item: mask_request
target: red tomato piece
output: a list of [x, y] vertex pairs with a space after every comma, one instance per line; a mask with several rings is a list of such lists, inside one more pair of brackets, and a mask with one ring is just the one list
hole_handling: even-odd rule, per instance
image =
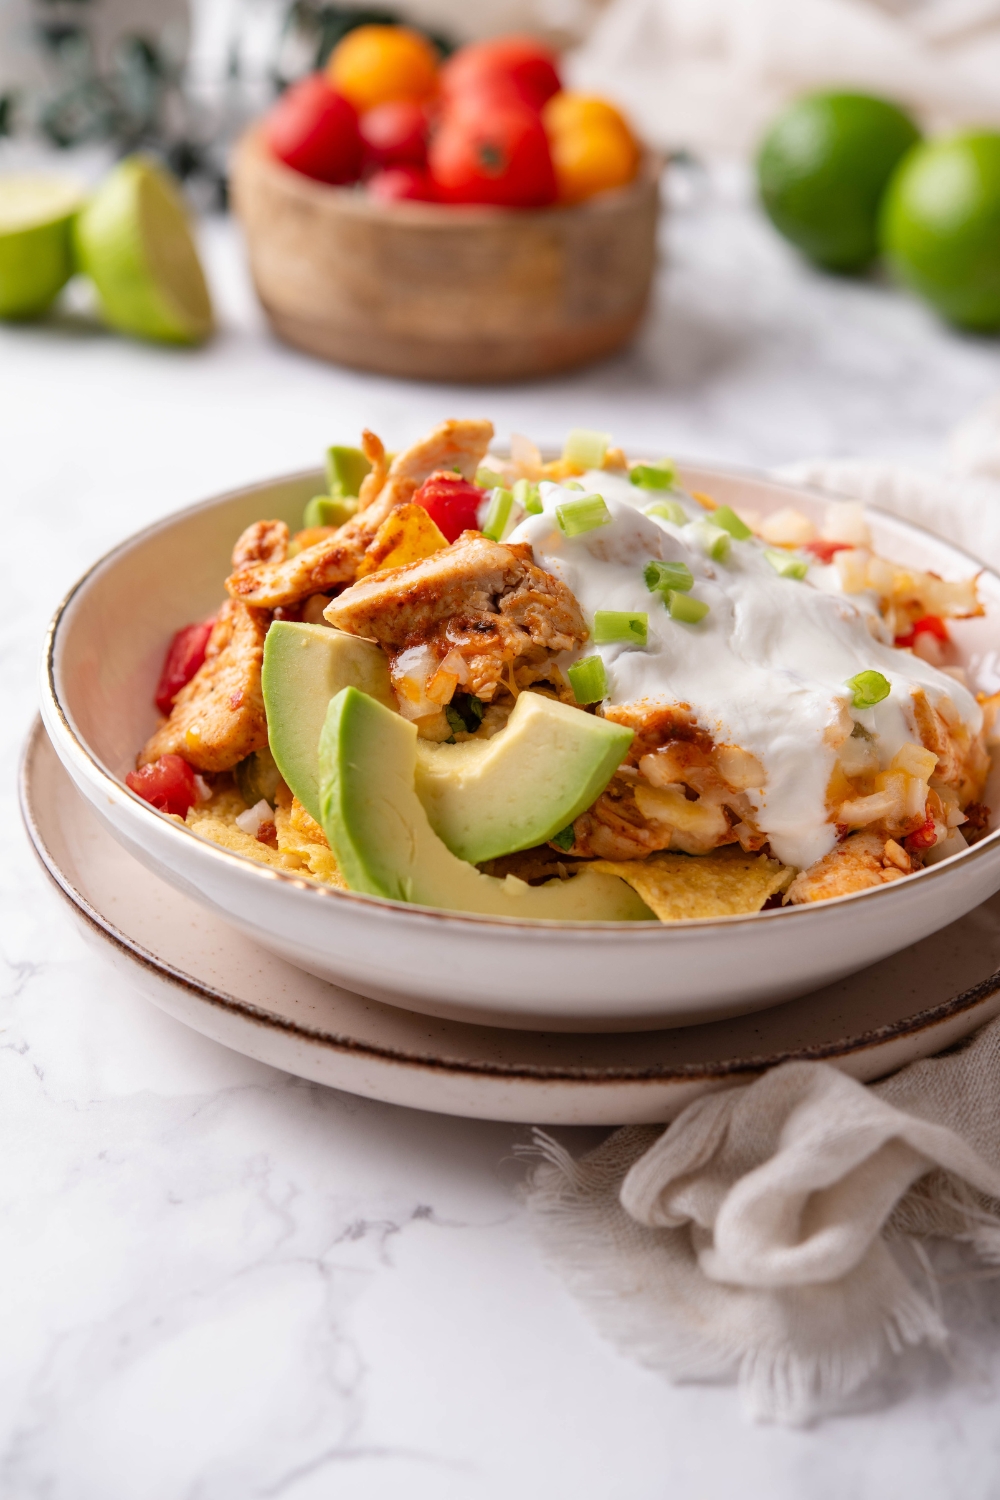
[[169, 715], [177, 694], [194, 676], [204, 662], [207, 645], [216, 620], [212, 617], [206, 621], [184, 627], [174, 635], [167, 650], [154, 698], [155, 704], [161, 713]]
[[427, 115], [423, 106], [411, 101], [398, 100], [383, 104], [367, 111], [360, 117], [359, 128], [365, 151], [366, 166], [376, 168], [403, 165], [422, 167], [426, 165], [427, 149]]
[[828, 564], [839, 550], [852, 550], [852, 544], [847, 542], [831, 541], [823, 539], [815, 539], [802, 544], [802, 548], [824, 564]]
[[464, 97], [452, 104], [446, 111], [431, 139], [429, 153], [430, 173], [440, 199], [455, 203], [478, 203], [512, 207], [541, 207], [555, 202], [557, 186], [548, 140], [539, 115], [524, 103], [511, 97]]
[[413, 502], [423, 507], [450, 543], [455, 541], [464, 530], [478, 530], [477, 512], [487, 492], [456, 474], [439, 471], [431, 475], [414, 494]]
[[916, 621], [907, 633], [895, 637], [895, 645], [912, 647], [920, 634], [929, 634], [943, 644], [948, 644], [950, 637], [945, 623], [942, 618], [934, 615], [929, 615]]
[[152, 763], [126, 775], [126, 786], [156, 808], [164, 812], [184, 817], [191, 806], [198, 800], [194, 770], [177, 754], [167, 754]]
[[904, 846], [910, 852], [922, 851], [934, 847], [936, 840], [936, 831], [933, 817], [928, 817], [923, 825], [903, 840]]
[[359, 130], [357, 113], [350, 103], [333, 89], [323, 73], [317, 72], [306, 77], [286, 90], [267, 116], [264, 125], [264, 137], [273, 155], [290, 167], [314, 179], [332, 184], [354, 182], [360, 173], [364, 148]]
[[433, 183], [424, 169], [410, 165], [398, 165], [385, 168], [374, 173], [367, 183], [368, 192], [378, 200], [387, 202], [405, 200], [434, 201], [436, 197]]
[[540, 111], [545, 102], [562, 88], [554, 53], [535, 39], [527, 36], [511, 35], [462, 47], [441, 67], [440, 78], [442, 91], [448, 99], [463, 94], [488, 90], [498, 83], [505, 83], [534, 110]]

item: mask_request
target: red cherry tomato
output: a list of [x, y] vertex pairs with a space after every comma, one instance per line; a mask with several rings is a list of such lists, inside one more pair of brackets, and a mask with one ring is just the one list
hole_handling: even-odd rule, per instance
[[184, 817], [189, 809], [197, 800], [195, 775], [189, 764], [176, 754], [167, 754], [137, 771], [128, 773], [125, 779], [128, 788], [159, 810]]
[[411, 101], [398, 100], [383, 104], [365, 112], [360, 118], [359, 127], [365, 150], [365, 164], [372, 168], [406, 165], [421, 167], [426, 165], [427, 149], [427, 116], [423, 106]]
[[556, 201], [556, 180], [547, 137], [539, 115], [518, 99], [496, 96], [474, 97], [470, 95], [456, 101], [447, 109], [431, 139], [429, 154], [430, 174], [439, 197], [446, 202], [491, 204], [512, 207], [541, 207]]
[[561, 87], [554, 54], [532, 37], [512, 35], [466, 46], [458, 50], [442, 67], [440, 77], [442, 91], [448, 99], [494, 87], [499, 83], [507, 83], [526, 104], [538, 111]]
[[352, 105], [333, 89], [323, 73], [314, 73], [288, 88], [265, 119], [264, 137], [272, 153], [289, 167], [317, 180], [335, 184], [355, 181], [360, 173], [363, 151], [356, 110]]
[[853, 544], [845, 542], [833, 541], [822, 539], [815, 539], [802, 544], [802, 548], [824, 564], [830, 563], [836, 553], [842, 550], [851, 550]]
[[947, 644], [950, 639], [946, 625], [943, 619], [935, 615], [929, 615], [916, 621], [907, 633], [895, 636], [895, 643], [897, 647], [907, 646], [912, 647], [918, 635], [927, 633], [943, 644]]
[[169, 714], [177, 694], [194, 676], [204, 662], [207, 645], [215, 622], [214, 617], [206, 621], [184, 627], [175, 634], [169, 645], [156, 689], [154, 700], [159, 711], [165, 715]]
[[445, 471], [437, 471], [426, 480], [413, 496], [413, 501], [424, 508], [449, 542], [454, 542], [463, 531], [478, 529], [477, 514], [486, 492], [458, 475]]
[[385, 202], [405, 200], [433, 201], [437, 198], [434, 187], [426, 171], [418, 166], [398, 165], [385, 168], [374, 173], [367, 183], [368, 192], [375, 198]]

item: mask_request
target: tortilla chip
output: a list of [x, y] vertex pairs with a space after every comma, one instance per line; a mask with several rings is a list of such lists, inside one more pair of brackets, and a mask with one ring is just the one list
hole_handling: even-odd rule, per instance
[[691, 856], [675, 853], [657, 853], [642, 861], [597, 861], [588, 866], [593, 870], [615, 875], [626, 881], [663, 922], [751, 913], [759, 911], [772, 894], [786, 890], [797, 872], [762, 854], [748, 854], [733, 845], [704, 856]]
[[378, 571], [392, 569], [420, 560], [448, 546], [447, 540], [424, 508], [415, 504], [404, 504], [393, 510], [379, 528], [367, 549], [357, 571], [358, 578]]
[[210, 801], [191, 808], [184, 822], [193, 832], [221, 846], [255, 861], [316, 879], [343, 889], [347, 887], [323, 833], [299, 804], [300, 819], [295, 817], [296, 805], [285, 788], [275, 809], [275, 824], [278, 841], [277, 849], [244, 832], [235, 823], [236, 816], [246, 810], [245, 804], [236, 790], [225, 790], [216, 794]]

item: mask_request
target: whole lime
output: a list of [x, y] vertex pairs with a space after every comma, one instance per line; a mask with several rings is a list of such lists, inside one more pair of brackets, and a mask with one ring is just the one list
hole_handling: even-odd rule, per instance
[[818, 92], [799, 99], [781, 114], [764, 137], [757, 156], [757, 176], [762, 203], [776, 228], [821, 267], [842, 272], [862, 271], [878, 254], [878, 220], [881, 198], [900, 159], [921, 137], [913, 120], [895, 104], [858, 92]]
[[923, 144], [902, 163], [887, 192], [881, 219], [882, 246], [901, 277], [950, 321], [973, 331], [991, 331], [1000, 328], [1000, 133], [978, 130]]

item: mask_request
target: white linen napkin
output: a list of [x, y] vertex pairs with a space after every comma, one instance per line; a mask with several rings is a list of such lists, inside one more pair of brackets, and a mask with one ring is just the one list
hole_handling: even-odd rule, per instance
[[[526, 1199], [544, 1249], [601, 1328], [623, 1351], [676, 1379], [737, 1378], [747, 1408], [754, 1417], [800, 1424], [837, 1410], [907, 1346], [947, 1341], [922, 1238], [941, 1235], [964, 1243], [1000, 1273], [1000, 1019], [958, 1050], [912, 1065], [879, 1084], [865, 1086], [824, 1063], [788, 1063], [749, 1083], [696, 1099], [669, 1127], [626, 1127], [579, 1161], [539, 1131]], [[997, 399], [954, 435], [949, 472], [937, 475], [859, 462], [808, 462], [781, 473], [908, 516], [997, 566], [1000, 561], [1000, 404]]]

